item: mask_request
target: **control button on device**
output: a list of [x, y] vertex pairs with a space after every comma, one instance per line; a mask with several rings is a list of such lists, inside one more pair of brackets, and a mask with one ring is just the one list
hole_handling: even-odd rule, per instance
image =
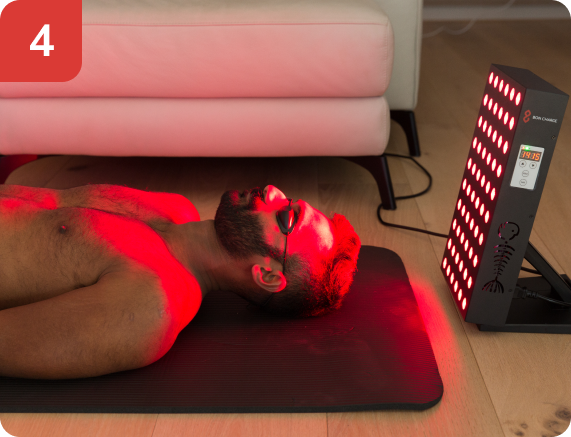
[[524, 179], [521, 179], [519, 182], [519, 183], [521, 186], [525, 186], [527, 183], [528, 182]]
[[526, 161], [521, 160], [519, 163], [520, 168], [521, 167], [525, 167], [526, 165]]
[[530, 162], [530, 167], [531, 169], [535, 169], [537, 167], [537, 163], [536, 162], [532, 162], [531, 164]]
[[524, 170], [522, 173], [522, 176], [525, 177], [529, 176], [529, 172], [528, 170]]

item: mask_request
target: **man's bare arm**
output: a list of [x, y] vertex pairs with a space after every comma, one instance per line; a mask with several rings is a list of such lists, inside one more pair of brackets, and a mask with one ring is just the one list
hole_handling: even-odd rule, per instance
[[145, 222], [166, 221], [178, 224], [199, 220], [199, 214], [190, 201], [181, 195], [173, 193], [148, 192], [121, 186], [102, 184], [94, 184], [62, 190], [28, 187], [16, 185], [0, 185], [0, 196], [13, 197], [36, 203], [40, 208], [53, 209], [69, 207], [91, 208], [137, 218]]

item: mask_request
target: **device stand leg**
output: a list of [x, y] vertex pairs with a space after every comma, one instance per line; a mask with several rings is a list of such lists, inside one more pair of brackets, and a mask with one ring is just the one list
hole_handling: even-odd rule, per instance
[[[481, 331], [505, 332], [561, 333], [571, 334], [571, 308], [565, 307], [539, 299], [525, 298], [513, 298], [506, 322], [503, 326], [477, 325]], [[569, 280], [565, 275], [560, 276], [529, 241], [524, 257], [543, 276], [517, 279], [518, 286], [554, 299], [571, 303], [571, 286]]]
[[407, 139], [409, 150], [410, 155], [417, 157], [421, 155], [420, 150], [418, 135], [416, 125], [415, 116], [413, 111], [405, 110], [391, 110], [390, 113], [391, 118], [401, 126], [405, 132]]
[[383, 209], [388, 209], [392, 210], [396, 209], [396, 204], [386, 156], [383, 155], [379, 156], [344, 157], [348, 160], [360, 165], [366, 169], [372, 174], [376, 181], [379, 189]]

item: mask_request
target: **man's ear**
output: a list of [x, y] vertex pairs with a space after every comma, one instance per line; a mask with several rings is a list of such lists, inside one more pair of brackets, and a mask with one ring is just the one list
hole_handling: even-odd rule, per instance
[[263, 289], [270, 292], [278, 292], [282, 290], [286, 287], [287, 283], [286, 279], [282, 272], [278, 270], [274, 270], [269, 266], [262, 266], [256, 263], [252, 268], [252, 276], [256, 284]]

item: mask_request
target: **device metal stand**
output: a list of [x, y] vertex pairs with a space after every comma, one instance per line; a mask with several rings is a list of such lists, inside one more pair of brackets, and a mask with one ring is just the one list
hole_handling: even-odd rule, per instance
[[[526, 298], [513, 298], [506, 322], [503, 326], [477, 325], [481, 331], [510, 332], [548, 333], [555, 333], [564, 334], [571, 333], [571, 307], [566, 307], [540, 299]], [[518, 286], [554, 299], [571, 303], [571, 280], [565, 275], [559, 275], [529, 241], [524, 257], [543, 277], [520, 278], [517, 282]]]

